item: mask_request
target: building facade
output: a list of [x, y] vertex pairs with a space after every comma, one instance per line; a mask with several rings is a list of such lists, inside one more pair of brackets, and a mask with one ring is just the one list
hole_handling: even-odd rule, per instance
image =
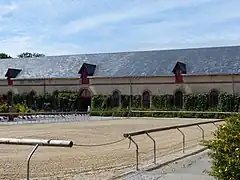
[[[33, 91], [38, 94], [45, 93], [51, 93], [55, 91], [78, 91], [81, 96], [91, 98], [92, 95], [105, 94], [116, 96], [125, 95], [141, 95], [143, 100], [149, 100], [151, 95], [168, 94], [173, 94], [177, 96], [181, 96], [192, 93], [208, 93], [216, 96], [219, 92], [240, 93], [240, 46], [233, 46], [231, 47], [219, 47], [192, 49], [176, 50], [145, 51], [133, 52], [110, 53], [64, 56], [55, 56], [38, 58], [18, 59], [6, 59], [0, 61], [0, 73], [2, 80], [0, 80], [0, 93], [5, 94], [10, 91], [14, 93], [29, 93]], [[16, 69], [20, 72], [18, 76], [10, 76], [6, 72], [9, 68]]]

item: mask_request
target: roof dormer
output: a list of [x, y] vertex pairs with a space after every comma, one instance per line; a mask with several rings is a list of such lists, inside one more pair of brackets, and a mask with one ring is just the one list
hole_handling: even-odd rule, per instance
[[93, 76], [95, 72], [96, 68], [96, 65], [85, 63], [83, 63], [83, 64], [78, 73], [78, 74], [82, 74], [84, 70], [85, 71], [86, 71], [88, 76]]
[[7, 73], [6, 71], [5, 77], [7, 77], [8, 83], [8, 85], [13, 85], [13, 81], [12, 78], [16, 78], [22, 70], [20, 69], [18, 69], [8, 68]]
[[175, 75], [180, 74], [187, 74], [186, 64], [182, 62], [177, 62], [175, 66], [172, 71]]
[[7, 73], [6, 71], [5, 78], [6, 76], [9, 80], [9, 77], [11, 79], [12, 78], [16, 78], [22, 70], [20, 69], [18, 69], [8, 68]]

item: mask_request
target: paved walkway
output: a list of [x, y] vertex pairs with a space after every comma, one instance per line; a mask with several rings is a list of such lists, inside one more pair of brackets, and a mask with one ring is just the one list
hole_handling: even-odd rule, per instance
[[131, 174], [123, 178], [125, 180], [215, 180], [214, 177], [209, 176], [208, 173], [211, 168], [211, 165], [208, 157], [208, 153], [209, 152], [205, 151], [201, 153], [178, 161], [161, 168], [151, 171], [144, 171]]

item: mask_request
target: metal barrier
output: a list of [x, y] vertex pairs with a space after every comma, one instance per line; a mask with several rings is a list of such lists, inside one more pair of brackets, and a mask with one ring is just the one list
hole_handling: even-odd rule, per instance
[[[87, 119], [88, 121], [89, 117], [89, 113], [85, 112], [35, 112], [33, 113], [0, 113], [0, 124], [12, 124], [10, 125], [17, 124], [36, 123], [57, 122], [61, 122], [76, 121], [77, 118], [78, 120]], [[13, 120], [9, 120], [8, 116], [14, 116], [14, 118]], [[79, 119], [78, 118], [78, 117], [82, 117]]]
[[73, 142], [72, 141], [60, 140], [48, 140], [30, 139], [24, 139], [6, 138], [0, 138], [0, 144], [4, 144], [19, 145], [33, 145], [35, 146], [31, 152], [30, 153], [27, 159], [27, 168], [26, 179], [29, 180], [29, 178], [30, 170], [29, 172], [30, 166], [30, 162], [31, 158], [39, 146], [46, 146], [63, 147], [71, 147], [73, 146]]
[[213, 120], [215, 121], [210, 121], [194, 123], [190, 124], [181, 125], [171, 126], [159, 128], [144, 130], [132, 132], [126, 133], [123, 134], [124, 137], [129, 139], [129, 148], [132, 141], [136, 148], [136, 170], [139, 170], [139, 147], [137, 143], [132, 137], [140, 135], [147, 135], [153, 142], [153, 163], [156, 164], [156, 142], [152, 136], [150, 136], [150, 132], [151, 133], [170, 130], [175, 129], [179, 131], [181, 133], [182, 137], [182, 150], [184, 154], [185, 152], [185, 135], [183, 131], [181, 131], [181, 128], [196, 126], [201, 130], [202, 134], [202, 138], [204, 141], [205, 135], [204, 129], [199, 125], [212, 124], [217, 127], [216, 123], [224, 121], [225, 120]]
[[7, 116], [11, 115], [16, 116], [20, 116], [27, 115], [25, 116], [38, 115], [68, 115], [83, 114], [88, 114], [88, 112], [80, 112], [75, 111], [71, 112], [39, 112], [23, 113], [16, 113], [18, 112], [14, 113], [16, 112], [4, 113], [0, 113], [0, 116]]

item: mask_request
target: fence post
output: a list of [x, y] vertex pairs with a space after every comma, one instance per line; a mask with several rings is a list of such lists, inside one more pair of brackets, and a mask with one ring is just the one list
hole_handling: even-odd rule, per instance
[[133, 140], [131, 136], [130, 136], [127, 138], [131, 141], [129, 142], [133, 142], [135, 144], [136, 150], [136, 169], [138, 172], [139, 168], [138, 166], [139, 162], [139, 148], [137, 143]]
[[154, 159], [153, 163], [156, 164], [156, 142], [152, 136], [151, 136], [147, 133], [145, 134], [153, 141], [154, 149]]
[[36, 144], [36, 145], [33, 149], [29, 155], [27, 159], [27, 175], [26, 179], [29, 180], [29, 179], [30, 169], [29, 171], [30, 167], [30, 162], [31, 158], [39, 146], [39, 144]]
[[177, 129], [182, 135], [183, 140], [182, 143], [182, 150], [184, 154], [185, 152], [185, 135], [178, 127]]
[[202, 139], [204, 140], [205, 137], [204, 130], [200, 125], [197, 125], [198, 127], [202, 132]]
[[213, 121], [213, 125], [218, 128], [218, 127]]

